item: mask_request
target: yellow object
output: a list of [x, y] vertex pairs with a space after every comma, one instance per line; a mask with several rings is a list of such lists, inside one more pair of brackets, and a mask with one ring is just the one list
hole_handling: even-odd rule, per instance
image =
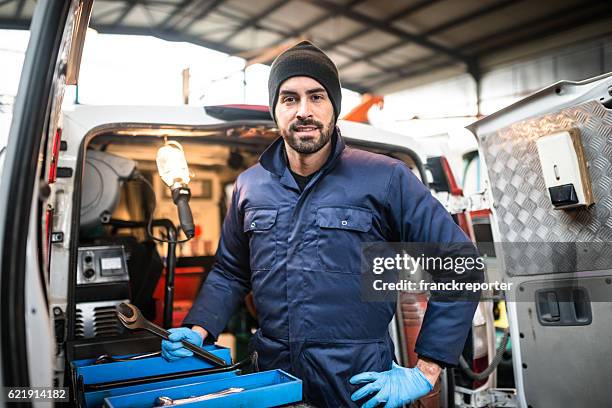
[[497, 328], [505, 329], [509, 326], [505, 302], [506, 301], [500, 300], [497, 305], [499, 312], [499, 318], [494, 321], [494, 326]]

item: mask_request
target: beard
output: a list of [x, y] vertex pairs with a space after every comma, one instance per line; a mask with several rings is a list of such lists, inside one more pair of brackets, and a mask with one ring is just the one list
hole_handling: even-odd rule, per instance
[[[330, 141], [334, 131], [334, 118], [333, 118], [327, 126], [320, 122], [315, 120], [298, 120], [294, 122], [286, 129], [281, 129], [280, 132], [283, 138], [294, 151], [301, 154], [312, 154], [317, 152], [320, 150]], [[298, 126], [316, 126], [319, 133], [317, 137], [311, 138], [301, 138], [296, 134]]]

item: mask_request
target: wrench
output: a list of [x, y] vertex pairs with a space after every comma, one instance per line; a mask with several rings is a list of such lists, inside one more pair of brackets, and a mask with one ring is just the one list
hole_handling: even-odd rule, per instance
[[155, 352], [123, 358], [115, 357], [109, 354], [105, 354], [101, 355], [95, 360], [94, 365], [102, 364], [114, 362], [119, 362], [132, 361], [152, 357], [160, 355], [162, 353], [159, 351]]
[[[168, 341], [170, 333], [166, 330], [156, 325], [145, 318], [137, 307], [132, 304], [123, 302], [117, 306], [116, 312], [119, 319], [124, 326], [131, 330], [144, 329]], [[184, 340], [181, 341], [183, 346], [213, 365], [222, 367], [227, 366], [226, 361], [204, 349]]]
[[173, 400], [172, 398], [163, 396], [157, 398], [155, 406], [157, 407], [162, 406], [173, 406], [196, 402], [208, 400], [216, 398], [223, 396], [237, 393], [241, 392], [245, 390], [244, 388], [237, 388], [234, 387], [224, 390], [207, 394], [200, 396], [186, 398]]

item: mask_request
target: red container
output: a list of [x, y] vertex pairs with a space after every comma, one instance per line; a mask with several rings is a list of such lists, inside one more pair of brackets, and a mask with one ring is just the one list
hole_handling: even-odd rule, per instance
[[[177, 267], [175, 271], [174, 294], [172, 327], [176, 327], [180, 325], [192, 306], [194, 300], [197, 295], [202, 283], [202, 280], [205, 275], [205, 268], [198, 266], [191, 266], [189, 267]], [[161, 325], [163, 321], [163, 309], [165, 288], [166, 276], [165, 268], [154, 292], [153, 297], [156, 303], [156, 314], [155, 323]]]

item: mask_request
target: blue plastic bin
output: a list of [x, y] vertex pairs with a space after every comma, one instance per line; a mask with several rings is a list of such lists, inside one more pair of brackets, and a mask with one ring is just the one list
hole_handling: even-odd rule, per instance
[[245, 408], [260, 408], [273, 407], [298, 402], [302, 400], [302, 381], [291, 375], [281, 370], [273, 370], [263, 372], [244, 375], [196, 384], [162, 388], [156, 390], [105, 398], [105, 406], [109, 408], [129, 408], [153, 407], [158, 397], [163, 396], [175, 399], [180, 399], [203, 395], [225, 390], [232, 387], [246, 389], [239, 393], [220, 397], [205, 401], [183, 404], [179, 406], [189, 408], [197, 407], [214, 408], [236, 407]]

